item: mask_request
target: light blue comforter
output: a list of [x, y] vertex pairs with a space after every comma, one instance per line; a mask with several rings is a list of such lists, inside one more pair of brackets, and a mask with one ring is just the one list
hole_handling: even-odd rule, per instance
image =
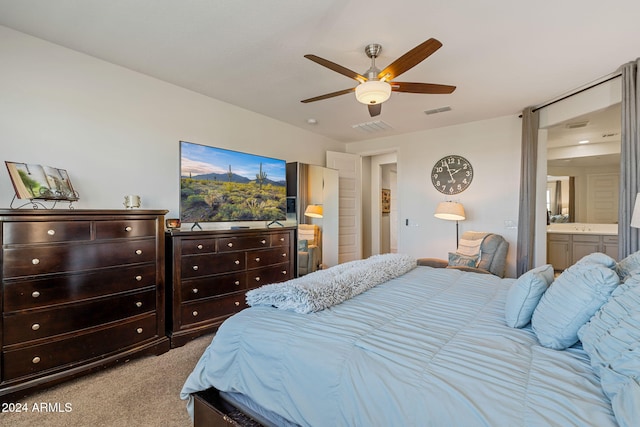
[[301, 426], [594, 426], [603, 427], [616, 425], [611, 408], [590, 366], [588, 356], [579, 348], [558, 351], [541, 347], [530, 329], [514, 329], [505, 325], [504, 302], [511, 279], [447, 269], [417, 267], [406, 274], [369, 290], [343, 303], [315, 313], [302, 314], [265, 307], [249, 308], [230, 318], [223, 324], [184, 385], [181, 395], [184, 400], [191, 393], [213, 387], [223, 391], [239, 392], [251, 396], [259, 405]]

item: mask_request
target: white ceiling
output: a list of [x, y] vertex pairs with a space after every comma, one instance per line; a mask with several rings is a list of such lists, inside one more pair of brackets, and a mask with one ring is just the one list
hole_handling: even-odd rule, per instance
[[[446, 2], [439, 0], [322, 0], [0, 0], [0, 24], [288, 123], [345, 142], [416, 131], [519, 113], [525, 106], [538, 105], [614, 72], [619, 66], [638, 57], [640, 3], [636, 0], [540, 0], [532, 3], [509, 0], [463, 0]], [[394, 93], [377, 118], [369, 117], [366, 106], [358, 103], [353, 93], [305, 105], [300, 100], [355, 86], [356, 82], [302, 57], [311, 52], [362, 74], [371, 65], [363, 50], [368, 43], [379, 43], [384, 46], [377, 64], [380, 69], [431, 36], [443, 42], [443, 48], [395, 80], [457, 85], [457, 89], [452, 95], [425, 95]], [[351, 126], [382, 119], [391, 129], [371, 134]], [[453, 110], [429, 116], [423, 111], [448, 106]], [[306, 123], [311, 117], [318, 122], [314, 125]]]

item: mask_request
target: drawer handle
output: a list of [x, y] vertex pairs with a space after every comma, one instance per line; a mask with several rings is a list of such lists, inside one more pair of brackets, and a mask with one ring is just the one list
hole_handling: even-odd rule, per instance
[[51, 229], [50, 228], [47, 232], [47, 234], [51, 236], [55, 235], [55, 230]]
[[234, 262], [237, 266], [238, 264], [239, 266], [240, 262], [239, 260], [235, 260]]
[[41, 261], [37, 258], [33, 258], [35, 259], [32, 259], [32, 264], [35, 265], [39, 264], [40, 262]]
[[32, 292], [32, 297], [34, 298], [38, 298], [40, 296], [40, 292], [39, 291], [36, 291]]
[[287, 255], [287, 253], [282, 253], [282, 257], [286, 257]]
[[261, 240], [261, 242], [263, 245], [266, 244], [266, 240], [262, 239], [264, 240]]
[[258, 282], [262, 279], [258, 276], [259, 277], [255, 277], [255, 281]]
[[191, 268], [195, 271], [197, 271], [199, 269], [198, 265], [195, 265]]
[[280, 239], [281, 242], [284, 242], [285, 240], [284, 236], [283, 238], [282, 236]]
[[126, 226], [124, 230], [127, 232], [128, 232], [132, 231], [132, 227], [130, 226]]
[[137, 275], [136, 277], [135, 275], [135, 279], [136, 281], [140, 281], [142, 280], [142, 276], [141, 275]]
[[238, 302], [237, 300], [234, 304], [237, 306], [241, 305], [240, 304], [239, 300]]
[[194, 294], [197, 294], [199, 290], [197, 289], [199, 288], [193, 288], [192, 291]]
[[36, 331], [40, 329], [40, 325], [37, 323], [36, 323], [32, 325], [31, 329], [34, 331]]
[[284, 276], [285, 274], [286, 276], [287, 272], [286, 270], [282, 270], [281, 272]]
[[143, 305], [142, 302], [139, 301], [135, 303], [136, 307], [140, 308]]
[[144, 252], [140, 249], [139, 249], [134, 252], [138, 255], [140, 255]]
[[195, 318], [196, 317], [198, 316], [198, 311], [193, 311], [192, 314]]
[[231, 242], [230, 242], [226, 245], [230, 248], [233, 247], [233, 243]]
[[203, 250], [203, 245], [202, 244], [198, 244], [197, 247], [197, 249], [201, 250], [202, 248]]
[[32, 361], [33, 364], [38, 364], [41, 360], [41, 358], [37, 356], [33, 358]]
[[235, 284], [237, 286], [241, 285], [240, 284], [240, 281], [235, 281], [234, 285]]
[[258, 257], [256, 257], [255, 260], [256, 262], [260, 262], [260, 258]]
[[137, 328], [136, 331], [139, 335], [140, 334], [143, 332], [143, 328]]

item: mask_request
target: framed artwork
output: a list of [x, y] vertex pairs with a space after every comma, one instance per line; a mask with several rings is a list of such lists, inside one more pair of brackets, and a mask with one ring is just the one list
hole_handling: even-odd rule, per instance
[[77, 193], [74, 190], [66, 170], [52, 167], [39, 165], [5, 161], [15, 192], [17, 198], [22, 199], [29, 199], [75, 201], [79, 198]]
[[382, 209], [382, 213], [390, 213], [391, 197], [391, 190], [389, 189], [382, 189], [381, 199]]

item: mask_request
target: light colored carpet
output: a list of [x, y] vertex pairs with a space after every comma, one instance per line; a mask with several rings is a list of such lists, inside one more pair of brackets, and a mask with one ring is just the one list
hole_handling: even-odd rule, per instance
[[[31, 395], [22, 399], [17, 403], [26, 404], [28, 412], [0, 414], [0, 426], [25, 427], [63, 427], [75, 426], [112, 427], [156, 427], [161, 426], [174, 427], [187, 427], [193, 425], [186, 411], [186, 401], [180, 400], [179, 394], [184, 382], [214, 335], [210, 334], [199, 338], [159, 356], [150, 356], [138, 359], [97, 372]], [[34, 406], [40, 407], [41, 403], [53, 408], [59, 407], [61, 411], [65, 411], [65, 405], [70, 406], [70, 412], [33, 412]]]

